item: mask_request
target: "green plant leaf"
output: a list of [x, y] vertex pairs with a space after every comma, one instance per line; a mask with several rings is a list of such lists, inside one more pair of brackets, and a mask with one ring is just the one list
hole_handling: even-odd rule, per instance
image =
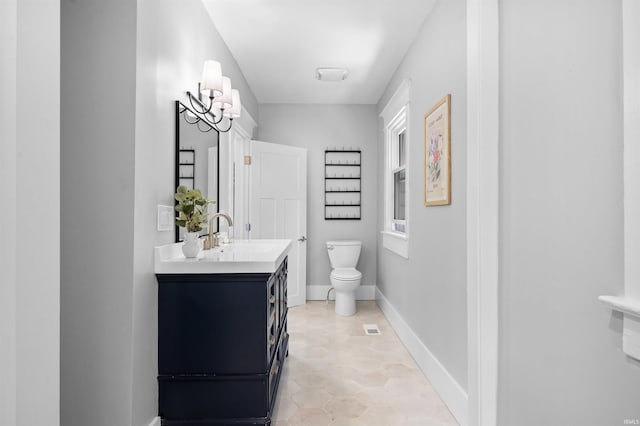
[[185, 186], [181, 185], [174, 196], [178, 203], [175, 209], [179, 214], [176, 220], [176, 224], [181, 227], [185, 227], [190, 232], [200, 232], [207, 223], [207, 208], [208, 204], [215, 204], [216, 200], [207, 200], [202, 196], [202, 192], [198, 189], [189, 190]]

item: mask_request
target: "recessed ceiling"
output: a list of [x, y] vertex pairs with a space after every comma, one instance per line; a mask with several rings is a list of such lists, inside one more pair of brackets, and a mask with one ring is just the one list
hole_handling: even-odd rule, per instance
[[[376, 104], [436, 0], [202, 0], [211, 18], [235, 58], [259, 103]], [[314, 78], [318, 67], [348, 68], [348, 76], [343, 82], [323, 82]]]

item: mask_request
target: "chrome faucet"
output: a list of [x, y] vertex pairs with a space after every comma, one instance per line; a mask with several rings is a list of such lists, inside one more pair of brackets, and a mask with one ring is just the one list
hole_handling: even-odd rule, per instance
[[216, 213], [211, 216], [209, 223], [209, 234], [204, 243], [204, 251], [219, 246], [219, 240], [217, 236], [213, 231], [213, 226], [215, 219], [220, 217], [224, 218], [227, 222], [229, 227], [233, 226], [233, 222], [231, 217], [224, 213]]

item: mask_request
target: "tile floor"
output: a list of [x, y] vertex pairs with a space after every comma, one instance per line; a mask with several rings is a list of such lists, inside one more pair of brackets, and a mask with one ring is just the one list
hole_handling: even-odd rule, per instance
[[[454, 425], [458, 424], [413, 360], [374, 301], [358, 302], [358, 313], [351, 317], [338, 317], [333, 310], [333, 302], [309, 302], [305, 305], [288, 309], [288, 328], [290, 335], [289, 355], [282, 373], [274, 415], [274, 426], [417, 426]], [[380, 336], [366, 336], [363, 329], [363, 323], [376, 323], [382, 332]]]

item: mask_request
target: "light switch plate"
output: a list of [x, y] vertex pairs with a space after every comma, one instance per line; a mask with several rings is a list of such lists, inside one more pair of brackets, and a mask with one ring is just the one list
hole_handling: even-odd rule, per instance
[[174, 220], [175, 220], [173, 212], [174, 210], [173, 206], [157, 205], [157, 231], [173, 231], [175, 224]]

